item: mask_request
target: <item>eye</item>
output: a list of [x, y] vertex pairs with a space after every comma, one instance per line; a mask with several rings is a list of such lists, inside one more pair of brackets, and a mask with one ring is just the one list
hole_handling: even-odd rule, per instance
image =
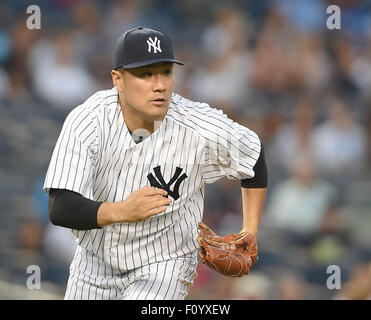
[[140, 75], [143, 77], [151, 77], [152, 75], [152, 73], [148, 71], [144, 72]]
[[171, 75], [172, 74], [172, 70], [170, 69], [166, 69], [164, 72], [165, 75]]

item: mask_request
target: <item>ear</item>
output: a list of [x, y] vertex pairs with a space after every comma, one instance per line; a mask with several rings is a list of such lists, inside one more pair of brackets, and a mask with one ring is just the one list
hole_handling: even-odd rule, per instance
[[119, 92], [123, 92], [122, 78], [123, 76], [121, 72], [117, 70], [111, 70], [111, 75], [113, 83], [116, 88]]

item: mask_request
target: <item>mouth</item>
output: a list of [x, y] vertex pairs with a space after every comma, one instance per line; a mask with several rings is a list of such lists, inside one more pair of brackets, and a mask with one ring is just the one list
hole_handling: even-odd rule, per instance
[[162, 98], [159, 98], [151, 100], [151, 103], [157, 106], [161, 106], [165, 104], [166, 100], [167, 99]]

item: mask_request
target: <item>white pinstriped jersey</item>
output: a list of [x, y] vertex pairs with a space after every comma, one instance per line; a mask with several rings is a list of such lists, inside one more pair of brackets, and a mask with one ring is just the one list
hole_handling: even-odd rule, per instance
[[135, 190], [158, 183], [169, 190], [169, 196], [173, 197], [173, 201], [163, 213], [138, 222], [119, 223], [88, 231], [72, 230], [80, 245], [100, 257], [111, 270], [121, 273], [149, 264], [192, 254], [197, 258], [197, 223], [202, 220], [204, 200], [204, 186], [226, 176], [230, 179], [242, 179], [254, 177], [253, 168], [260, 154], [260, 140], [254, 132], [230, 119], [221, 111], [199, 102], [193, 102], [174, 93], [166, 116], [160, 125], [149, 137], [136, 145], [126, 125], [118, 99], [118, 91], [114, 88], [96, 93], [79, 106], [72, 110], [66, 119], [54, 150], [45, 180], [44, 190], [47, 191], [51, 188], [68, 189], [96, 201], [122, 201]]

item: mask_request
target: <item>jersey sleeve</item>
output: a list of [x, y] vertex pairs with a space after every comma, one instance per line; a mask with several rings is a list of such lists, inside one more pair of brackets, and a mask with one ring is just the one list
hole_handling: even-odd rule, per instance
[[213, 183], [223, 177], [230, 179], [247, 179], [255, 177], [254, 167], [259, 157], [261, 149], [261, 145], [260, 140], [256, 133], [244, 126], [232, 120], [225, 115], [222, 110], [216, 109], [204, 104], [200, 109], [200, 116], [199, 127], [201, 134], [205, 140], [205, 155], [203, 167], [203, 177], [205, 184]]
[[97, 144], [97, 140], [96, 127], [89, 111], [82, 105], [70, 112], [65, 121], [54, 149], [47, 172], [43, 190], [48, 193], [51, 188], [60, 189], [65, 189], [76, 192], [91, 199], [92, 193], [94, 166]]

